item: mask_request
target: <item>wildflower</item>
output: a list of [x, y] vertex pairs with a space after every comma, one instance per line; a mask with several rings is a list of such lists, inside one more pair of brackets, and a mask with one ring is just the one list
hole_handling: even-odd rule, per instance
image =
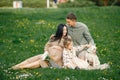
[[60, 80], [58, 77], [57, 80]]
[[30, 43], [34, 43], [35, 41], [34, 40], [30, 40]]

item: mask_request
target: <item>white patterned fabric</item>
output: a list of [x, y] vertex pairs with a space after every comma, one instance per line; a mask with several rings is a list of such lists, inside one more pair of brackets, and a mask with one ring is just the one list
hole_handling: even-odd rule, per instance
[[63, 53], [63, 61], [64, 67], [75, 69], [76, 67], [81, 68], [86, 68], [90, 65], [87, 63], [88, 62], [81, 59], [79, 59], [76, 55], [76, 51], [82, 50], [82, 47], [74, 47], [72, 48], [74, 49], [70, 50], [64, 48]]

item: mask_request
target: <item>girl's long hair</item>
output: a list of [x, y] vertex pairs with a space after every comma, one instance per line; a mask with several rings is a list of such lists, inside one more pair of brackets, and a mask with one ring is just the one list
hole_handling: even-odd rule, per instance
[[[63, 30], [64, 26], [67, 28], [65, 24], [59, 24], [57, 28], [57, 30], [54, 36], [54, 39], [52, 41], [60, 40], [58, 41], [60, 42], [63, 35]], [[68, 33], [68, 29], [67, 32], [65, 36], [66, 37]]]

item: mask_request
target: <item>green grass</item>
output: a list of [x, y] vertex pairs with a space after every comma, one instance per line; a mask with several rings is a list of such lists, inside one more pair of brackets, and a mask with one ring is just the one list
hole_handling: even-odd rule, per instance
[[[1, 8], [0, 11], [0, 80], [116, 80], [120, 79], [120, 56], [120, 25], [120, 8], [118, 7], [88, 7], [84, 8], [66, 8], [62, 9], [58, 8], [58, 9], [33, 8], [13, 9]], [[100, 59], [101, 63], [109, 63], [110, 65], [110, 69], [102, 70], [89, 70], [91, 71], [85, 70], [80, 70], [62, 69], [51, 68], [41, 69], [43, 68], [32, 69], [14, 70], [8, 69], [12, 66], [32, 56], [43, 53], [44, 46], [45, 44], [49, 39], [50, 35], [55, 33], [56, 29], [56, 26], [60, 23], [65, 23], [65, 19], [66, 15], [69, 12], [73, 12], [77, 14], [78, 20], [79, 21], [83, 22], [88, 25], [90, 32], [92, 35], [94, 39], [98, 49], [98, 53], [97, 54]]]

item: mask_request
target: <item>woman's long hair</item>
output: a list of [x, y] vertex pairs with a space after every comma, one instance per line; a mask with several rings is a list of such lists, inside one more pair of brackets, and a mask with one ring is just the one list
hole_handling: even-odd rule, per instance
[[[59, 24], [57, 28], [57, 30], [54, 36], [53, 42], [54, 41], [59, 40], [59, 42], [60, 42], [63, 35], [63, 30], [64, 26], [67, 28], [65, 24]], [[65, 36], [66, 37], [68, 33], [68, 29], [67, 32]]]

